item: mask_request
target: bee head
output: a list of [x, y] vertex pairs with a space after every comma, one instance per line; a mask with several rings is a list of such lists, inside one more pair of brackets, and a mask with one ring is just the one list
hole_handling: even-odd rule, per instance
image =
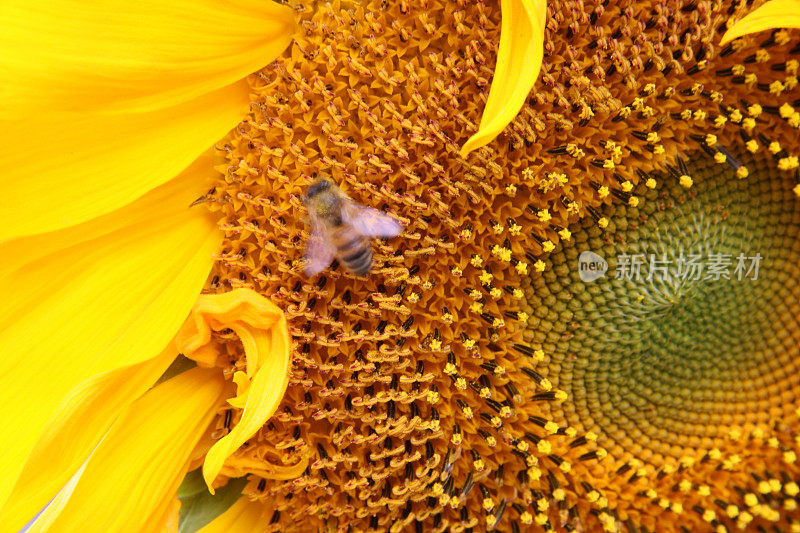
[[318, 194], [331, 188], [332, 184], [329, 179], [323, 177], [315, 180], [309, 187], [306, 194], [303, 199], [306, 202], [311, 198]]
[[319, 178], [310, 185], [303, 199], [306, 205], [308, 210], [323, 218], [330, 224], [337, 226], [341, 225], [342, 194], [334, 183], [326, 178]]

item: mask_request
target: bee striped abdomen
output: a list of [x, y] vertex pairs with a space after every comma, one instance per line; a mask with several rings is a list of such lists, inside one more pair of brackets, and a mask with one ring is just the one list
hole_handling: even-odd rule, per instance
[[344, 268], [357, 275], [364, 275], [370, 272], [373, 262], [372, 239], [394, 237], [402, 231], [402, 227], [391, 217], [375, 209], [356, 204], [334, 184], [326, 178], [320, 178], [311, 184], [304, 198], [311, 223], [311, 232], [305, 255], [305, 271], [307, 275], [315, 275], [328, 267], [335, 257]]
[[337, 248], [337, 255], [341, 263], [350, 271], [356, 274], [361, 275], [366, 274], [370, 269], [372, 265], [373, 255], [371, 244], [361, 235], [344, 240], [342, 245]]

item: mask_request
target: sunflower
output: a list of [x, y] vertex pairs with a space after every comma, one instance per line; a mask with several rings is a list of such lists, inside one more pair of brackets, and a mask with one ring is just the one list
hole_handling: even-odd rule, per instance
[[[500, 2], [332, 2], [293, 5], [301, 29], [285, 58], [248, 78], [250, 112], [213, 153], [218, 175], [202, 184], [208, 158], [150, 192], [122, 192], [99, 212], [90, 211], [109, 194], [104, 187], [59, 191], [42, 216], [21, 210], [3, 227], [21, 227], [4, 244], [16, 321], [6, 331], [10, 412], [25, 422], [7, 428], [9, 484], [3, 512], [13, 532], [68, 481], [35, 527], [73, 531], [90, 515], [97, 530], [200, 529], [211, 531], [388, 531], [543, 530], [716, 531], [798, 527], [797, 398], [799, 208], [796, 86], [798, 37], [785, 14], [795, 3], [774, 1], [761, 7], [707, 2], [614, 4], [607, 2]], [[132, 79], [150, 75], [142, 93], [108, 76], [89, 76], [78, 92], [74, 80], [54, 88], [44, 75], [66, 67], [52, 42], [36, 43], [26, 22], [14, 83], [40, 84], [3, 100], [20, 118], [13, 141], [38, 139], [61, 120], [136, 120], [186, 93], [198, 97], [214, 77], [189, 67], [173, 80], [147, 61]], [[406, 225], [400, 238], [375, 244], [376, 267], [369, 276], [353, 276], [337, 266], [312, 279], [304, 277], [302, 255], [308, 237], [301, 197], [314, 175], [331, 175], [358, 202], [387, 210]], [[234, 43], [240, 60], [280, 7], [241, 5], [200, 9], [211, 35]], [[179, 42], [183, 54], [197, 54], [196, 29], [174, 3], [167, 8], [147, 4], [117, 28], [125, 35], [141, 16], [165, 9], [181, 21], [163, 25], [166, 42]], [[699, 255], [708, 261], [699, 279], [654, 269]], [[34, 361], [54, 378], [22, 381], [12, 371]], [[23, 110], [34, 103], [58, 109], [35, 129]], [[589, 281], [579, 266], [587, 251], [607, 276]], [[80, 170], [95, 163], [76, 149], [94, 147], [84, 138], [68, 146]], [[33, 17], [41, 26], [76, 14], [72, 9]], [[85, 17], [105, 26], [115, 18], [95, 10]], [[173, 236], [152, 252], [141, 241]], [[176, 270], [195, 285], [172, 288]], [[55, 186], [30, 195], [16, 195], [39, 203]], [[88, 62], [68, 73], [76, 78], [97, 66]], [[636, 258], [649, 260], [650, 272], [633, 271]], [[92, 143], [109, 142], [91, 122]], [[210, 92], [199, 112], [222, 99]], [[185, 116], [151, 116], [154, 125]], [[275, 37], [271, 58], [286, 44]], [[78, 30], [64, 42], [96, 33]], [[216, 226], [224, 237], [203, 240]], [[174, 200], [173, 212], [155, 207]], [[123, 299], [119, 286], [136, 287]]]

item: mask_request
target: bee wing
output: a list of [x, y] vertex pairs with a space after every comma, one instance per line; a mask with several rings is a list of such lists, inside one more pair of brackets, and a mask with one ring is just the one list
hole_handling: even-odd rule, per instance
[[311, 234], [306, 247], [305, 256], [305, 272], [307, 276], [312, 276], [320, 272], [330, 265], [334, 258], [336, 250], [327, 234], [327, 230], [325, 225], [315, 214], [311, 213]]
[[403, 229], [396, 220], [376, 209], [360, 205], [350, 201], [345, 204], [342, 209], [344, 221], [353, 227], [356, 231], [364, 236], [386, 238], [393, 237], [399, 234]]

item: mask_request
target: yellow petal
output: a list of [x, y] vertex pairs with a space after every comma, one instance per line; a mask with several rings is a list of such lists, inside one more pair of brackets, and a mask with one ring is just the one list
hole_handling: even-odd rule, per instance
[[742, 19], [734, 23], [723, 36], [720, 45], [724, 45], [736, 38], [768, 29], [785, 28], [800, 28], [800, 0], [771, 0], [751, 12]]
[[0, 283], [5, 288], [0, 314], [0, 403], [23, 424], [0, 424], [0, 506], [4, 505], [7, 497], [37, 440], [62, 399], [79, 385], [97, 374], [142, 362], [157, 356], [169, 343], [191, 309], [207, 277], [222, 238], [214, 222], [202, 207], [187, 207], [205, 186], [204, 180], [214, 174], [210, 159], [204, 157], [178, 178], [154, 190], [127, 207], [81, 225], [54, 232], [0, 243]]
[[237, 386], [237, 393], [236, 397], [227, 400], [230, 405], [239, 409], [243, 409], [246, 403], [250, 388], [251, 383], [247, 373], [238, 371], [233, 374], [232, 380]]
[[240, 338], [244, 348], [247, 361], [247, 374], [251, 379], [240, 422], [224, 437], [214, 444], [207, 454], [202, 473], [213, 495], [212, 485], [225, 461], [269, 419], [277, 408], [287, 387], [290, 367], [289, 336], [285, 317], [281, 310], [264, 297], [248, 289], [237, 289], [226, 293], [201, 296], [186, 323], [176, 337], [176, 345], [187, 357], [211, 341], [211, 330], [232, 329]]
[[55, 532], [107, 533], [149, 531], [167, 515], [174, 501], [175, 493], [186, 471], [187, 461], [193, 447], [214, 416], [223, 396], [225, 382], [219, 370], [195, 368], [157, 386], [131, 405], [114, 424], [87, 462], [77, 482], [66, 498], [60, 494], [30, 529], [30, 533]]
[[210, 523], [198, 531], [198, 533], [251, 533], [255, 531], [259, 531], [264, 524], [264, 504], [259, 502], [251, 502], [245, 497], [241, 497], [238, 501], [225, 512]]
[[0, 180], [0, 240], [59, 229], [80, 223], [123, 206], [177, 175], [239, 122], [246, 112], [249, 90], [246, 82], [242, 81], [178, 106], [147, 113], [121, 117], [102, 117], [86, 115], [39, 113], [21, 122], [0, 122], [0, 143], [4, 148], [0, 160], [3, 170]]
[[222, 472], [225, 476], [232, 477], [242, 477], [249, 474], [253, 474], [265, 479], [286, 480], [290, 480], [299, 477], [307, 468], [314, 453], [307, 450], [297, 463], [288, 465], [278, 465], [267, 462], [262, 458], [254, 457], [244, 454], [238, 454], [231, 457], [225, 462]]
[[101, 112], [142, 112], [173, 106], [232, 84], [263, 67], [284, 51], [295, 30], [294, 11], [273, 1], [251, 0], [138, 0], [134, 2], [119, 0], [49, 0], [45, 2], [31, 2], [27, 0], [4, 0], [0, 5], [0, 117], [26, 117], [54, 111]]
[[178, 498], [170, 497], [171, 502], [164, 516], [160, 519], [154, 522], [151, 529], [153, 533], [179, 533], [179, 514], [181, 506], [181, 502]]
[[106, 372], [90, 378], [73, 390], [61, 403], [54, 414], [46, 424], [46, 433], [36, 444], [12, 492], [0, 514], [3, 518], [0, 532], [16, 532], [52, 499], [80, 467], [120, 413], [150, 388], [169, 366], [178, 353], [172, 342], [169, 347], [157, 357], [139, 364]]
[[489, 143], [511, 122], [521, 109], [538, 76], [543, 58], [544, 33], [546, 20], [546, 0], [501, 0], [502, 20], [500, 42], [495, 70], [489, 94], [478, 131], [464, 144], [460, 152], [464, 158], [468, 153]]

